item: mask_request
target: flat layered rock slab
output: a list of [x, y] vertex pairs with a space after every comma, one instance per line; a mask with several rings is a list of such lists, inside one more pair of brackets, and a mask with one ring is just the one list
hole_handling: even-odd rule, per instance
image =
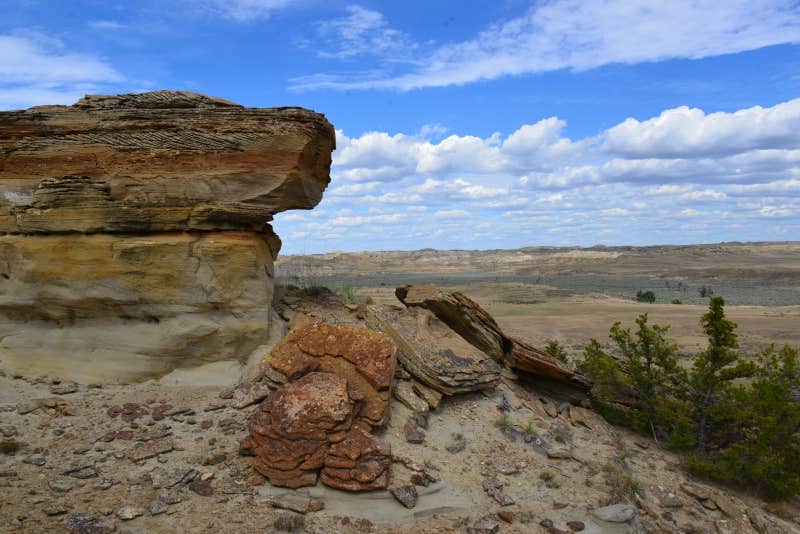
[[246, 108], [224, 100], [183, 91], [157, 91], [148, 93], [107, 96], [87, 96], [72, 106], [39, 106], [28, 110], [0, 112], [0, 187], [5, 193], [0, 199], [0, 232], [16, 233], [93, 232], [145, 232], [179, 230], [259, 229], [278, 211], [316, 206], [329, 182], [329, 169], [335, 141], [333, 126], [320, 114], [300, 108]]
[[370, 322], [374, 324], [375, 328], [386, 333], [398, 345], [398, 359], [403, 365], [416, 379], [439, 392], [448, 395], [468, 392], [494, 387], [500, 379], [500, 367], [490, 356], [470, 344], [429, 311], [421, 308], [401, 308], [390, 306], [377, 307], [373, 305], [370, 309], [371, 315]]

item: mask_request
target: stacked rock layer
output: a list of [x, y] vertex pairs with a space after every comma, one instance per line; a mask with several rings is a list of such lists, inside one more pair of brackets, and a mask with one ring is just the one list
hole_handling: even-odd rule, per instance
[[385, 335], [359, 326], [316, 322], [297, 327], [290, 332], [273, 351], [269, 361], [273, 368], [287, 375], [289, 381], [271, 393], [251, 416], [249, 426], [250, 436], [242, 446], [254, 454], [253, 466], [274, 485], [294, 488], [316, 484], [320, 468], [322, 482], [329, 486], [350, 491], [361, 491], [387, 488], [392, 454], [387, 443], [371, 434], [371, 427], [384, 423], [388, 416], [389, 400], [396, 363], [396, 348]]
[[281, 245], [268, 223], [281, 210], [315, 207], [328, 183], [331, 155], [335, 142], [333, 128], [320, 114], [297, 108], [246, 108], [223, 100], [185, 92], [159, 91], [142, 94], [86, 97], [72, 106], [46, 106], [0, 113], [0, 359], [7, 369], [25, 374], [52, 373], [74, 379], [126, 382], [167, 373], [170, 369], [221, 359], [244, 359], [265, 340], [272, 294], [273, 262]]

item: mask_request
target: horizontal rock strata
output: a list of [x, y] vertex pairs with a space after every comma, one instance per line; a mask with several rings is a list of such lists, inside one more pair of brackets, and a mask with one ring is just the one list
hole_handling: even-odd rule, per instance
[[0, 168], [2, 172], [0, 204], [0, 233], [135, 232], [236, 229], [261, 230], [274, 214], [289, 209], [315, 207], [329, 181], [329, 169], [335, 141], [332, 126], [319, 114], [299, 108], [247, 108], [219, 99], [186, 92], [158, 91], [149, 93], [112, 96], [87, 96], [72, 106], [42, 106], [20, 111], [0, 112]]
[[127, 382], [166, 373], [173, 369], [217, 360], [244, 359], [266, 340], [272, 294], [273, 262], [281, 245], [268, 223], [275, 213], [288, 209], [314, 207], [328, 183], [334, 131], [322, 115], [298, 108], [246, 108], [223, 100], [186, 92], [160, 91], [149, 93], [113, 96], [88, 96], [72, 106], [44, 106], [18, 111], [0, 112], [0, 360], [10, 371], [25, 374], [51, 374], [87, 381]]

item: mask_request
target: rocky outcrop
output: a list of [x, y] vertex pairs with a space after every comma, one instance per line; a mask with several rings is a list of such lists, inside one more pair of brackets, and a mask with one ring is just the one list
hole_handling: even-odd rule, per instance
[[272, 294], [273, 262], [281, 245], [268, 223], [276, 212], [315, 206], [328, 183], [331, 152], [335, 144], [333, 129], [323, 116], [300, 108], [245, 108], [227, 101], [187, 92], [158, 91], [144, 94], [86, 97], [72, 106], [43, 106], [20, 111], [0, 112], [0, 359], [10, 370], [26, 374], [56, 373], [73, 379], [126, 382], [209, 361], [247, 358], [266, 338]]
[[466, 341], [429, 311], [413, 307], [405, 309], [389, 306], [371, 308], [369, 321], [373, 327], [387, 334], [398, 346], [398, 359], [402, 364], [415, 378], [441, 393], [450, 395], [490, 388], [498, 383], [500, 376], [500, 367], [492, 358]]
[[130, 233], [221, 229], [261, 231], [274, 214], [288, 209], [311, 208], [318, 203], [329, 180], [330, 155], [335, 143], [333, 128], [321, 115], [299, 108], [246, 108], [228, 101], [187, 92], [157, 91], [148, 93], [111, 96], [87, 96], [72, 106], [45, 106], [0, 113], [0, 164], [3, 194], [0, 198], [0, 231], [5, 233], [112, 232]]
[[499, 362], [505, 362], [514, 369], [528, 373], [538, 378], [548, 380], [583, 391], [590, 391], [591, 381], [569, 366], [550, 355], [520, 340], [505, 335], [493, 317], [479, 305], [460, 292], [446, 292], [433, 285], [410, 285], [397, 288], [395, 292], [397, 298], [410, 309], [422, 309], [430, 311], [440, 320], [476, 348], [489, 355]]
[[310, 322], [295, 327], [263, 363], [286, 376], [289, 381], [268, 396], [249, 420], [250, 439], [242, 448], [252, 450], [254, 456], [253, 467], [270, 480], [270, 484], [295, 488], [316, 484], [320, 468], [322, 482], [329, 486], [350, 491], [361, 491], [387, 488], [391, 454], [388, 443], [371, 434], [371, 427], [387, 422], [390, 395], [396, 363], [396, 346], [383, 334], [353, 325]]
[[346, 379], [351, 393], [362, 401], [359, 416], [373, 426], [383, 424], [388, 416], [389, 401], [396, 362], [396, 348], [386, 335], [353, 325], [317, 322], [293, 329], [272, 352], [268, 359], [269, 364], [292, 380], [311, 371], [321, 371], [335, 374]]

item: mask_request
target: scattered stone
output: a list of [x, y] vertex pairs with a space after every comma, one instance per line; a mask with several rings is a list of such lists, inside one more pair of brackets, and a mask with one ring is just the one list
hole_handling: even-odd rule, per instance
[[76, 534], [109, 534], [115, 532], [116, 528], [115, 524], [110, 521], [98, 518], [81, 513], [74, 513], [66, 516], [64, 522], [65, 528], [70, 532]]
[[508, 506], [512, 505], [516, 502], [505, 493], [503, 484], [497, 479], [493, 477], [490, 477], [483, 480], [482, 485], [485, 492], [490, 496], [499, 504], [502, 506]]
[[496, 534], [499, 530], [500, 526], [494, 515], [490, 514], [480, 518], [474, 523], [472, 527], [473, 531], [477, 534]]
[[615, 523], [623, 523], [632, 520], [636, 514], [636, 509], [633, 505], [625, 504], [614, 504], [593, 510], [592, 514], [597, 519], [603, 521]]
[[144, 514], [144, 511], [140, 508], [130, 505], [124, 505], [117, 510], [116, 515], [118, 518], [124, 521], [129, 521], [141, 516]]
[[417, 486], [421, 486], [426, 487], [433, 483], [437, 482], [439, 480], [425, 471], [413, 473], [410, 478], [411, 483]]
[[278, 508], [292, 511], [303, 514], [307, 513], [312, 499], [307, 495], [296, 492], [288, 492], [269, 497], [267, 502], [274, 508]]
[[574, 532], [580, 532], [584, 530], [586, 528], [584, 523], [580, 521], [574, 520], [570, 521], [566, 521], [568, 522], [566, 524], [568, 528]]
[[54, 516], [61, 515], [67, 513], [67, 508], [63, 504], [59, 503], [53, 503], [44, 508], [44, 513], [49, 516]]
[[565, 447], [552, 446], [546, 449], [546, 453], [548, 458], [555, 459], [571, 459], [573, 455], [571, 448]]
[[270, 394], [271, 390], [267, 384], [259, 382], [240, 384], [235, 390], [232, 397], [232, 406], [237, 409], [242, 409], [262, 401]]
[[413, 412], [426, 412], [430, 409], [428, 403], [417, 395], [414, 391], [413, 385], [408, 381], [398, 381], [394, 389], [394, 396]]
[[45, 458], [41, 456], [31, 456], [26, 458], [22, 460], [24, 464], [34, 465], [40, 467], [45, 466], [47, 462]]
[[428, 420], [429, 412], [415, 412], [411, 417], [418, 427], [422, 429], [428, 429]]
[[543, 409], [546, 414], [552, 418], [557, 418], [559, 414], [557, 408], [551, 403], [542, 401], [541, 404]]
[[466, 447], [467, 442], [465, 437], [460, 433], [452, 433], [449, 443], [445, 447], [445, 449], [452, 454], [456, 454], [463, 451]]
[[443, 396], [441, 393], [427, 386], [416, 381], [412, 381], [412, 385], [414, 392], [426, 401], [430, 409], [434, 409], [438, 408]]
[[6, 438], [10, 438], [16, 436], [18, 432], [16, 427], [12, 425], [0, 425], [0, 435]]
[[711, 498], [711, 493], [709, 489], [705, 487], [700, 485], [687, 482], [683, 482], [680, 486], [683, 491], [689, 495], [693, 497], [702, 501], [707, 500]]
[[65, 493], [70, 491], [73, 489], [73, 485], [69, 480], [63, 479], [58, 478], [56, 479], [48, 479], [48, 487], [53, 491], [61, 493]]
[[414, 420], [415, 419], [409, 419], [404, 426], [404, 430], [405, 438], [408, 443], [415, 444], [420, 444], [424, 442], [425, 438], [425, 433], [422, 431]]
[[325, 508], [325, 504], [324, 501], [318, 500], [313, 500], [309, 502], [308, 507], [308, 512], [315, 512], [323, 510]]
[[684, 504], [683, 500], [674, 493], [665, 487], [658, 485], [651, 486], [651, 490], [658, 500], [661, 506], [665, 508], [681, 508]]
[[414, 508], [417, 503], [418, 494], [414, 485], [409, 484], [400, 486], [393, 487], [389, 490], [396, 500], [400, 502], [405, 507], [409, 509]]
[[553, 509], [558, 510], [568, 507], [568, 505], [569, 504], [556, 501], [554, 501], [553, 504]]
[[503, 521], [507, 523], [512, 524], [514, 521], [514, 516], [513, 512], [506, 510], [502, 510], [497, 512], [497, 517]]
[[571, 405], [568, 409], [568, 413], [571, 423], [575, 426], [581, 425], [589, 429], [593, 429], [590, 422], [591, 416], [591, 412], [585, 409], [578, 406]]
[[155, 457], [161, 454], [171, 452], [174, 448], [173, 442], [168, 439], [158, 439], [139, 443], [132, 449], [131, 449], [128, 455], [131, 461], [136, 462]]
[[516, 474], [520, 472], [520, 467], [516, 464], [506, 458], [499, 458], [493, 462], [494, 468], [500, 473], [504, 475], [512, 475]]
[[180, 485], [185, 485], [195, 479], [198, 473], [196, 470], [189, 468], [179, 468], [167, 469], [159, 467], [150, 472], [150, 476], [152, 483], [154, 489], [171, 488]]
[[227, 453], [223, 451], [212, 451], [207, 454], [204, 458], [202, 464], [208, 466], [215, 465], [219, 464], [223, 462], [227, 459]]
[[110, 479], [104, 479], [101, 479], [93, 486], [95, 489], [104, 490], [110, 489], [114, 484], [114, 481]]
[[194, 479], [188, 486], [189, 489], [195, 493], [202, 496], [210, 496], [214, 494], [214, 489], [209, 481], [205, 481], [198, 479]]
[[168, 504], [157, 498], [151, 501], [148, 505], [147, 510], [150, 515], [154, 516], [166, 513], [168, 506]]
[[30, 413], [42, 407], [42, 401], [39, 399], [29, 399], [20, 401], [17, 405], [17, 410], [18, 414], [23, 415]]
[[73, 382], [65, 382], [59, 384], [53, 385], [49, 388], [51, 393], [59, 395], [64, 395], [74, 393], [78, 391], [79, 387], [77, 383]]
[[228, 400], [233, 398], [235, 392], [235, 388], [227, 388], [222, 390], [219, 394], [219, 398], [223, 399]]
[[213, 425], [213, 420], [202, 420], [200, 424], [200, 428], [205, 430], [210, 429]]

